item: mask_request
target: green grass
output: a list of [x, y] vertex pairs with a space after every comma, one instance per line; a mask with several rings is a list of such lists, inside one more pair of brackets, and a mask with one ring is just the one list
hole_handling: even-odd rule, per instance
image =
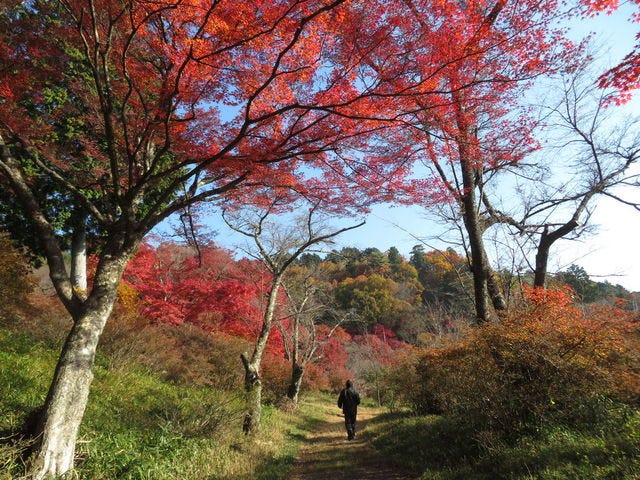
[[[305, 404], [300, 413], [288, 414], [269, 406], [264, 407], [262, 429], [256, 436], [246, 437], [241, 433], [242, 401], [240, 393], [168, 383], [152, 373], [134, 365], [111, 370], [107, 368], [109, 362], [99, 358], [95, 370], [95, 377], [77, 448], [77, 477], [83, 479], [167, 480], [171, 479], [210, 480], [284, 479], [288, 474], [301, 440], [322, 416], [311, 404]], [[56, 346], [36, 341], [28, 335], [0, 329], [0, 480], [15, 479], [25, 471], [18, 454], [28, 441], [18, 434], [31, 414], [40, 406], [46, 394], [58, 354]]]
[[[465, 420], [431, 416], [423, 417], [398, 414], [386, 414], [375, 419], [370, 429], [374, 445], [383, 455], [414, 470], [424, 480], [640, 480], [640, 413], [636, 412], [608, 430], [600, 428], [578, 430], [559, 425], [548, 427], [534, 435], [524, 436], [507, 441], [491, 431], [479, 432], [471, 430]], [[617, 413], [612, 411], [612, 416], [618, 418]]]
[[[293, 415], [269, 406], [264, 407], [262, 430], [254, 437], [244, 437], [241, 432], [242, 402], [239, 393], [171, 383], [135, 364], [110, 369], [108, 359], [99, 356], [95, 370], [95, 377], [77, 448], [77, 478], [94, 480], [162, 480], [179, 479], [202, 480], [277, 480], [287, 478], [301, 441], [325, 416], [324, 408], [336, 399], [323, 397], [301, 403], [301, 410]], [[366, 432], [380, 453], [400, 465], [411, 468], [424, 480], [640, 480], [640, 413], [636, 411], [624, 417], [612, 405], [608, 416], [601, 417], [598, 425], [578, 430], [558, 425], [545, 427], [535, 435], [517, 437], [509, 441], [490, 431], [474, 431], [465, 420], [440, 417], [419, 417], [406, 414], [384, 414], [373, 420]], [[59, 345], [32, 338], [29, 334], [0, 329], [0, 480], [18, 478], [25, 471], [18, 454], [28, 441], [18, 433], [44, 399], [58, 354]]]

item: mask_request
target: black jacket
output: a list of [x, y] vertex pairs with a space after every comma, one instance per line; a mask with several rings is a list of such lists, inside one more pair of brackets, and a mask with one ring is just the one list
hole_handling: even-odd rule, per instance
[[341, 408], [344, 414], [348, 414], [355, 415], [357, 412], [357, 407], [360, 403], [360, 397], [357, 391], [352, 387], [350, 388], [346, 388], [341, 391], [338, 398], [338, 407]]

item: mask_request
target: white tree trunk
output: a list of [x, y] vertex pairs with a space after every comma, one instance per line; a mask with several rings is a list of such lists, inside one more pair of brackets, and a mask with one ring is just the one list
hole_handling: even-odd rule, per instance
[[245, 393], [246, 411], [243, 423], [243, 431], [245, 435], [252, 434], [258, 431], [260, 427], [261, 417], [261, 404], [262, 382], [258, 370], [259, 364], [251, 364], [244, 353], [241, 357], [245, 370]]
[[64, 344], [47, 397], [41, 419], [37, 448], [29, 464], [28, 479], [41, 480], [51, 476], [60, 476], [66, 474], [73, 469], [76, 443], [79, 429], [86, 407], [93, 375], [92, 371], [99, 339], [113, 308], [117, 293], [118, 284], [130, 253], [125, 251], [113, 256], [104, 254], [96, 273], [91, 294], [78, 308], [78, 312], [74, 316], [74, 324]]
[[93, 368], [96, 350], [100, 335], [111, 311], [111, 306], [100, 311], [91, 313], [79, 319], [74, 325], [64, 345], [48, 395], [43, 413], [39, 446], [30, 469], [32, 479], [40, 480], [50, 476], [57, 476], [65, 474], [73, 468], [77, 436], [87, 403], [91, 383], [93, 379]]
[[256, 433], [260, 426], [261, 412], [261, 403], [262, 383], [259, 372], [262, 359], [270, 333], [274, 315], [277, 304], [277, 297], [281, 284], [282, 273], [278, 273], [273, 278], [267, 306], [264, 313], [261, 331], [256, 341], [254, 351], [250, 360], [244, 354], [240, 356], [245, 369], [245, 386], [246, 406], [247, 410], [243, 425], [243, 430], [245, 434]]
[[71, 280], [75, 294], [80, 298], [85, 299], [87, 294], [87, 254], [86, 231], [84, 226], [80, 226], [74, 231], [71, 248], [71, 269], [70, 267]]

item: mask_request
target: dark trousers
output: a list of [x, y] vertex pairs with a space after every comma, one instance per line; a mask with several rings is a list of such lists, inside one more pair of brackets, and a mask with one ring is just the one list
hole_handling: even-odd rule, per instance
[[353, 439], [355, 437], [356, 427], [356, 412], [344, 412], [345, 424], [346, 429], [349, 439]]

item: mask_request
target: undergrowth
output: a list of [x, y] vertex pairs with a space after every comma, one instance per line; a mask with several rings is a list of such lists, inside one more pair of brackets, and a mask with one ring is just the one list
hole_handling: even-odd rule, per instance
[[640, 412], [635, 411], [623, 413], [612, 408], [607, 429], [603, 425], [573, 429], [563, 425], [548, 425], [536, 433], [506, 440], [492, 431], [476, 431], [462, 418], [439, 416], [415, 416], [399, 413], [381, 415], [372, 422], [369, 430], [374, 446], [385, 456], [414, 470], [421, 480], [640, 480]]
[[[76, 455], [77, 477], [83, 479], [167, 480], [171, 479], [214, 480], [282, 479], [287, 476], [301, 440], [318, 420], [321, 414], [313, 411], [313, 404], [304, 404], [300, 413], [285, 413], [272, 406], [264, 406], [262, 430], [254, 437], [243, 437], [241, 430], [242, 397], [238, 388], [222, 389], [173, 383], [142, 367], [133, 364], [109, 370], [109, 362], [98, 359], [89, 402], [80, 433]], [[21, 333], [0, 329], [0, 480], [16, 479], [24, 473], [22, 455], [29, 444], [29, 437], [23, 433], [44, 400], [58, 354], [57, 346]]]

